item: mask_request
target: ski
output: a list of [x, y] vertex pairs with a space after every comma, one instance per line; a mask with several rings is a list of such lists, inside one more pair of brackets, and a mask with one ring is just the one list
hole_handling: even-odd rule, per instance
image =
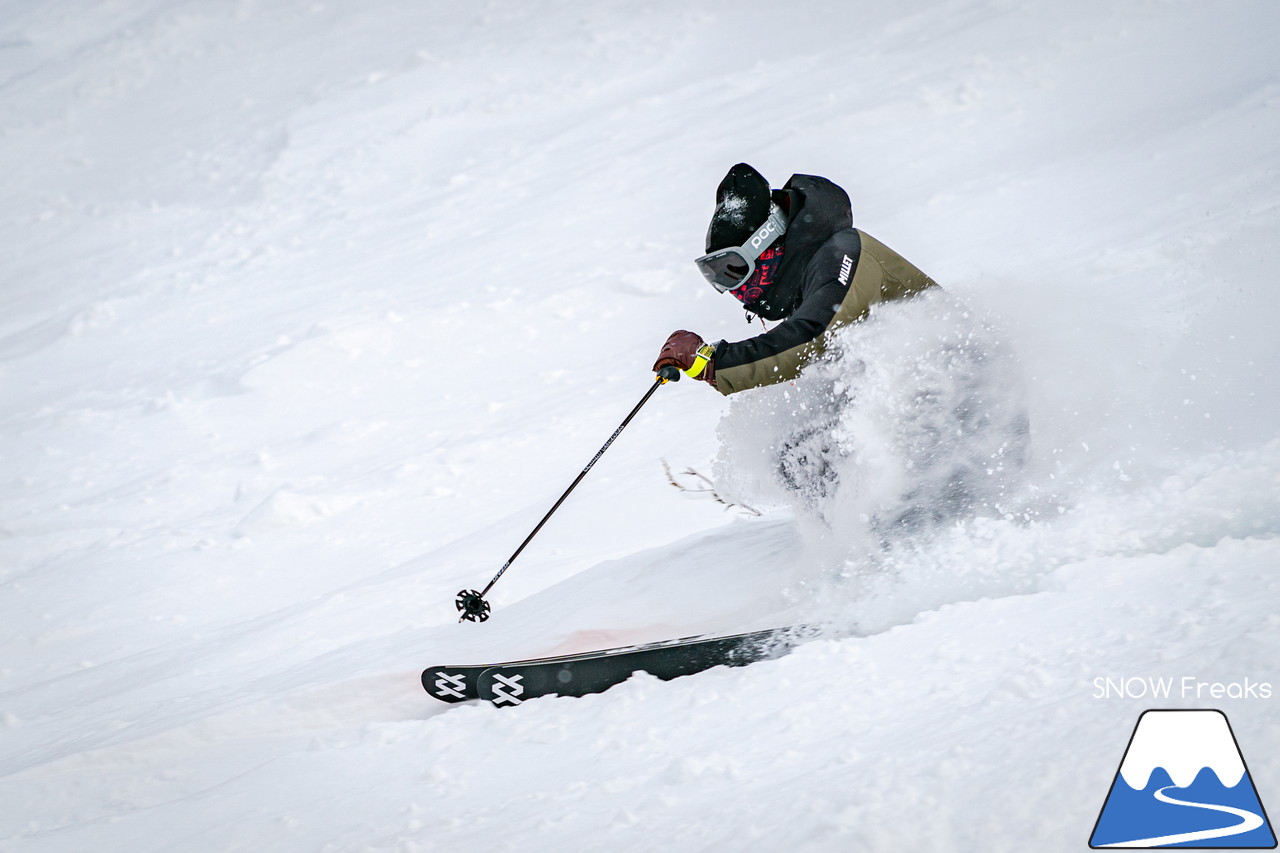
[[422, 672], [421, 681], [426, 692], [435, 698], [445, 702], [452, 703], [478, 699], [478, 680], [483, 671], [490, 668], [490, 664], [458, 666], [449, 665], [430, 667]]
[[783, 656], [801, 642], [817, 633], [812, 627], [795, 626], [724, 636], [702, 635], [578, 654], [497, 664], [483, 669], [476, 683], [477, 696], [498, 706], [514, 706], [541, 695], [578, 696], [602, 692], [642, 671], [664, 680], [694, 674], [719, 665], [742, 666], [754, 662]]

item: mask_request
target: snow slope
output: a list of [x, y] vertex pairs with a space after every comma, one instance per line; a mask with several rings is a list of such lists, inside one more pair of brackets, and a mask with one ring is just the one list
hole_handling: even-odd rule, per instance
[[[1018, 0], [821, 4], [548, 3], [8, 2], [0, 11], [0, 569], [0, 850], [1083, 850], [1137, 715], [1146, 707], [1218, 707], [1227, 712], [1264, 805], [1280, 796], [1280, 698], [1095, 698], [1094, 678], [1155, 677], [1280, 684], [1280, 416], [1277, 264], [1280, 260], [1280, 9], [1272, 2], [1043, 3]], [[484, 584], [648, 386], [652, 356], [671, 329], [691, 328], [710, 338], [747, 336], [737, 304], [717, 297], [692, 270], [720, 175], [743, 159], [780, 184], [792, 171], [827, 175], [849, 189], [859, 225], [902, 252], [1002, 330], [1021, 365], [1035, 437], [1016, 512], [972, 518], [882, 550], [857, 516], [827, 528], [774, 501], [759, 518], [671, 489], [661, 467], [719, 469], [761, 399], [785, 405], [786, 386], [727, 400], [690, 381], [662, 388], [492, 594], [496, 616], [483, 626], [455, 624], [453, 593]], [[643, 676], [600, 696], [535, 701], [515, 711], [435, 703], [416, 683], [422, 667], [768, 625], [817, 616], [843, 629], [780, 660], [663, 683]]]

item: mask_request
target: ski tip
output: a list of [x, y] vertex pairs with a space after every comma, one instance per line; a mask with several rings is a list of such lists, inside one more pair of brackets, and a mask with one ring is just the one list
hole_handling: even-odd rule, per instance
[[434, 698], [449, 703], [454, 703], [479, 698], [477, 687], [481, 667], [436, 666], [425, 669], [422, 673], [421, 680], [424, 690]]

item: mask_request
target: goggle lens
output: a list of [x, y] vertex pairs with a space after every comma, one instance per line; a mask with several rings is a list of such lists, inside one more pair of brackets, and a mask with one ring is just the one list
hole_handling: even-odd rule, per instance
[[755, 270], [755, 259], [775, 242], [786, 230], [786, 221], [782, 212], [776, 205], [771, 205], [770, 217], [757, 229], [748, 242], [753, 248], [748, 250], [745, 246], [726, 248], [698, 257], [695, 262], [705, 278], [717, 291], [722, 293], [735, 289], [745, 282]]
[[710, 254], [697, 259], [696, 264], [708, 282], [719, 292], [725, 292], [739, 286], [753, 271], [754, 264], [737, 249], [728, 249], [720, 252]]

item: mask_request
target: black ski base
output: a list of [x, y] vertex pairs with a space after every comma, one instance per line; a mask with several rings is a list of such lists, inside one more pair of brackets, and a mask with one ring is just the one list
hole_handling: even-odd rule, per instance
[[450, 703], [480, 698], [499, 706], [513, 706], [544, 695], [579, 696], [602, 692], [642, 671], [663, 680], [694, 674], [719, 665], [738, 666], [781, 656], [817, 633], [815, 629], [798, 626], [716, 637], [702, 635], [640, 645], [554, 657], [477, 666], [445, 666], [429, 668], [422, 673], [423, 689], [436, 698]]

